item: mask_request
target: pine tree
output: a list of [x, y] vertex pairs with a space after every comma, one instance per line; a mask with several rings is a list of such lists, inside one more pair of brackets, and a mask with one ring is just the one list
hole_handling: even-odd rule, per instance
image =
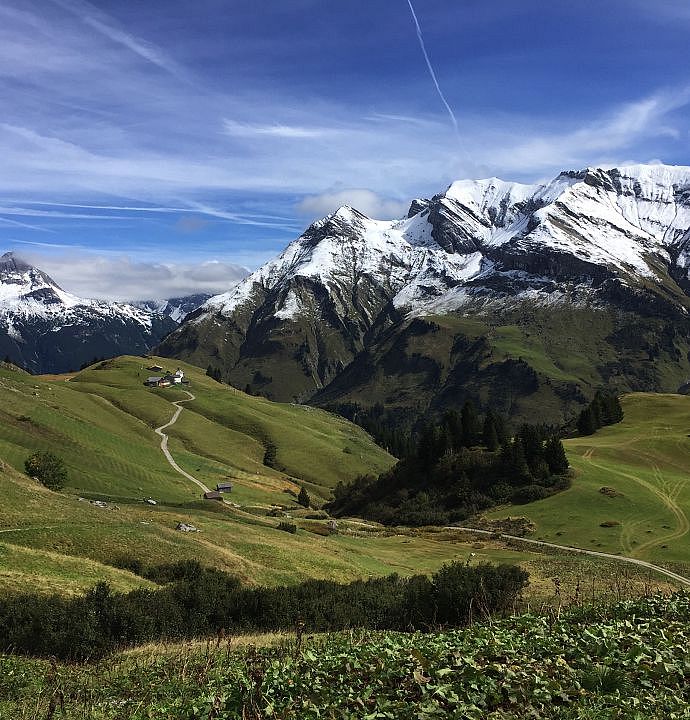
[[537, 426], [528, 424], [523, 424], [518, 431], [518, 436], [522, 442], [523, 447], [527, 464], [532, 468], [536, 466], [537, 461], [541, 458], [542, 452], [542, 434]]
[[446, 430], [447, 437], [450, 441], [452, 451], [457, 452], [463, 443], [463, 432], [460, 418], [456, 410], [447, 410], [443, 417], [443, 425]]
[[569, 466], [566, 454], [561, 440], [557, 436], [552, 436], [545, 442], [544, 453], [544, 459], [547, 463], [552, 474], [562, 474], [566, 472]]
[[493, 413], [490, 409], [486, 415], [483, 426], [482, 436], [484, 445], [489, 451], [494, 452], [499, 448], [499, 442], [498, 433], [496, 427], [496, 421]]
[[439, 457], [439, 442], [437, 429], [431, 422], [426, 422], [422, 428], [417, 445], [417, 459], [423, 468], [431, 468], [437, 461]]
[[299, 504], [306, 508], [309, 508], [311, 503], [310, 497], [307, 491], [304, 486], [302, 486], [298, 495], [297, 500], [298, 504]]
[[593, 410], [591, 406], [588, 406], [581, 412], [577, 422], [577, 429], [581, 435], [592, 435], [598, 428]]
[[463, 445], [468, 447], [476, 444], [481, 432], [481, 424], [475, 406], [471, 400], [467, 400], [464, 404], [461, 411], [462, 441]]

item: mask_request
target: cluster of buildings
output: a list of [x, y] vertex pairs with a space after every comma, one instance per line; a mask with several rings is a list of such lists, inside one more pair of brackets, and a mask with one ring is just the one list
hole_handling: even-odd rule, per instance
[[[163, 375], [157, 375], [148, 377], [144, 384], [145, 386], [152, 387], [168, 387], [174, 385], [182, 384], [189, 385], [189, 380], [185, 378], [184, 373], [179, 367], [174, 374], [167, 373]], [[150, 371], [159, 372], [163, 370], [162, 366], [155, 365], [147, 368]]]

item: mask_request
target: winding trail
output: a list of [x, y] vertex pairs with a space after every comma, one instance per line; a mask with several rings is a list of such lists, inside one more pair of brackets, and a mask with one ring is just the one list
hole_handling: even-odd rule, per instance
[[[654, 571], [664, 575], [690, 588], [690, 579], [657, 565], [635, 558], [595, 551], [585, 549], [571, 546], [565, 546], [552, 543], [499, 533], [502, 539], [508, 539], [533, 545], [557, 549], [575, 553], [610, 559], [643, 567]], [[496, 535], [495, 531], [484, 530], [480, 529], [455, 526], [448, 526], [443, 529], [460, 531], [485, 535]]]
[[189, 399], [172, 402], [176, 409], [170, 421], [167, 423], [155, 429], [156, 433], [162, 437], [160, 447], [169, 464], [174, 470], [190, 481], [194, 483], [205, 492], [211, 492], [208, 487], [185, 471], [176, 463], [168, 449], [168, 435], [161, 431], [175, 424], [183, 409], [180, 403], [184, 403], [197, 399], [193, 394], [185, 390], [184, 392], [189, 396]]

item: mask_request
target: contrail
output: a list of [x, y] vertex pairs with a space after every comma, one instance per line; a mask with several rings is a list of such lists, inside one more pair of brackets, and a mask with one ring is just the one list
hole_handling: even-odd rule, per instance
[[434, 70], [427, 52], [421, 28], [414, 8], [411, 0], [407, 0], [414, 22], [420, 46], [422, 51], [430, 74], [438, 94], [450, 117], [457, 134], [458, 132], [458, 122], [452, 109], [446, 99], [441, 89]]

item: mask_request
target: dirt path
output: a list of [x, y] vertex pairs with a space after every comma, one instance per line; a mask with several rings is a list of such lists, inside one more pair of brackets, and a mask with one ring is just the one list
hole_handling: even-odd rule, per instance
[[[635, 558], [589, 550], [570, 546], [563, 546], [552, 543], [509, 535], [500, 533], [501, 538], [513, 540], [537, 546], [557, 549], [575, 553], [604, 558], [632, 564], [649, 569], [664, 575], [690, 588], [690, 579], [666, 569], [660, 566]], [[454, 530], [485, 535], [495, 535], [495, 531], [491, 531], [479, 529], [453, 526], [443, 528], [447, 530]]]
[[208, 487], [185, 471], [176, 463], [168, 449], [168, 435], [161, 431], [175, 424], [183, 409], [180, 403], [184, 403], [197, 399], [193, 394], [185, 390], [184, 392], [189, 396], [189, 400], [183, 400], [172, 402], [176, 409], [170, 421], [167, 423], [155, 429], [156, 433], [162, 437], [160, 447], [169, 464], [174, 470], [199, 487], [204, 492], [211, 492]]

